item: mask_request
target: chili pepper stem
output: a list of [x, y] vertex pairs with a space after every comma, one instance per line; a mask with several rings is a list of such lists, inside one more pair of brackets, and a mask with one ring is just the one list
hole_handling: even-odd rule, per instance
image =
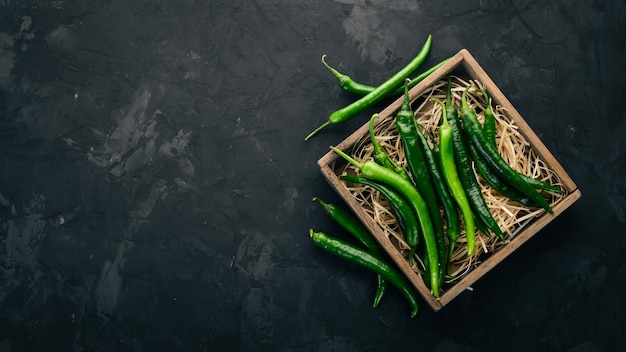
[[379, 145], [376, 138], [374, 128], [374, 124], [375, 120], [379, 117], [379, 114], [373, 114], [370, 120], [369, 125], [369, 132], [372, 144], [376, 147], [379, 148]]
[[330, 146], [331, 150], [332, 150], [352, 165], [360, 170], [363, 166], [363, 164], [358, 162], [341, 150], [333, 146]]
[[463, 91], [461, 101], [461, 111], [469, 109], [469, 105], [467, 101], [467, 91], [468, 91], [470, 87], [468, 87]]
[[359, 83], [355, 81], [348, 75], [340, 72], [332, 67], [326, 63], [325, 59], [326, 55], [322, 55], [322, 62], [329, 71], [333, 74], [337, 81], [340, 88], [347, 92], [357, 95], [361, 95], [362, 96], [366, 95], [370, 92], [376, 88], [370, 86]]
[[336, 78], [340, 83], [340, 84], [344, 81], [351, 78], [349, 76], [341, 73], [329, 65], [327, 63], [325, 59], [326, 58], [326, 54], [322, 55], [321, 60], [324, 65]]
[[374, 152], [373, 157], [376, 162], [381, 165], [386, 166], [391, 166], [388, 161], [386, 152], [382, 148], [378, 142], [375, 133], [374, 128], [375, 120], [380, 116], [377, 114], [373, 114], [369, 122], [369, 130], [370, 138], [373, 148]]
[[409, 84], [411, 80], [408, 78], [405, 79], [404, 90], [404, 98], [403, 103], [401, 109], [403, 111], [411, 112], [409, 96], [408, 91], [408, 84]]

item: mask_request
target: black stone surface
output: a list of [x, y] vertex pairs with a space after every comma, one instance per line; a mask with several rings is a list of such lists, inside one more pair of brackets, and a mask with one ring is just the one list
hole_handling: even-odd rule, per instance
[[[0, 351], [619, 351], [626, 345], [626, 258], [625, 92], [626, 0], [459, 0], [455, 1], [171, 0], [72, 0], [68, 1], [0, 0]], [[407, 303], [392, 289], [378, 309], [371, 309], [374, 276], [314, 248], [308, 236], [309, 227], [338, 234], [340, 230], [311, 199], [314, 195], [335, 203], [341, 201], [320, 174], [316, 160], [365, 121], [363, 117], [326, 131], [306, 143], [302, 139], [334, 110], [351, 101], [320, 63], [322, 53], [339, 69], [366, 83], [378, 84], [414, 56], [428, 34], [433, 34], [434, 45], [425, 65], [432, 64], [467, 47], [582, 189], [582, 199], [442, 311], [433, 313], [423, 301], [417, 318], [409, 319]]]

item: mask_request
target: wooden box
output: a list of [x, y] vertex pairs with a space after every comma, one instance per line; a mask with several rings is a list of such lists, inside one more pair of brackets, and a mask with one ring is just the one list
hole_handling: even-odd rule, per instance
[[[357, 201], [346, 185], [338, 176], [338, 170], [346, 162], [331, 150], [317, 161], [325, 178], [367, 227], [398, 267], [402, 271], [433, 310], [437, 311], [451, 301], [504, 259], [580, 198], [581, 194], [576, 185], [563, 168], [467, 50], [463, 49], [436, 71], [411, 89], [409, 94], [412, 101], [435, 83], [443, 79], [453, 72], [460, 72], [472, 79], [479, 81], [490, 94], [493, 104], [502, 106], [511, 120], [516, 124], [520, 133], [536, 154], [561, 181], [561, 187], [565, 189], [565, 195], [552, 205], [555, 214], [544, 213], [526, 222], [512, 238], [488, 256], [456, 282], [446, 287], [438, 298], [434, 297], [422, 279], [420, 274], [411, 267], [406, 259], [374, 219]], [[351, 151], [354, 145], [368, 134], [368, 122], [335, 147], [347, 152]], [[379, 121], [394, 115], [402, 105], [402, 96], [379, 113]]]

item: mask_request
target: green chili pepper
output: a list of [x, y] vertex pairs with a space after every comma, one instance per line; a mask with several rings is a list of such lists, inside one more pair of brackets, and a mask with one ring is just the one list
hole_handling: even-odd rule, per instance
[[381, 248], [366, 227], [353, 215], [343, 208], [334, 204], [328, 203], [318, 197], [314, 197], [313, 200], [318, 202], [329, 216], [351, 234], [369, 250], [378, 255], [382, 254]]
[[533, 202], [526, 196], [502, 180], [501, 180], [499, 176], [493, 173], [480, 154], [476, 150], [473, 144], [468, 143], [469, 150], [477, 170], [484, 180], [495, 190], [500, 194], [523, 205], [536, 207], [540, 205]]
[[432, 35], [429, 35], [426, 42], [416, 57], [409, 62], [406, 66], [392, 76], [386, 81], [371, 92], [350, 104], [334, 112], [329, 116], [328, 120], [308, 135], [305, 139], [305, 141], [309, 139], [316, 134], [328, 126], [342, 123], [347, 121], [369, 108], [381, 100], [391, 91], [397, 88], [407, 76], [418, 68], [428, 55], [432, 42]]
[[[439, 263], [437, 253], [437, 246], [432, 223], [429, 214], [428, 208], [422, 197], [413, 184], [409, 182], [391, 170], [377, 164], [373, 161], [369, 160], [362, 163], [361, 164], [339, 149], [331, 146], [332, 150], [355, 167], [361, 170], [362, 175], [367, 178], [386, 184], [392, 187], [407, 199], [417, 218], [419, 223], [422, 236], [428, 254], [429, 272], [430, 276], [431, 288], [435, 297], [439, 297]], [[410, 246], [415, 246], [417, 242], [417, 238], [407, 238], [407, 241]]]
[[[408, 90], [408, 79], [404, 87], [404, 101], [399, 112], [396, 115], [396, 126], [400, 135], [409, 171], [413, 175], [413, 179], [417, 189], [424, 199], [428, 208], [434, 231], [437, 243], [438, 253], [441, 262], [445, 263], [446, 248], [442, 221], [439, 204], [431, 178], [431, 172], [426, 163], [424, 153], [421, 147], [418, 134], [421, 134], [412, 110], [411, 111]], [[440, 265], [440, 276], [443, 276], [444, 265]]]
[[447, 112], [443, 103], [437, 99], [432, 99], [442, 107], [442, 124], [439, 128], [440, 158], [440, 163], [446, 183], [463, 216], [467, 245], [467, 255], [470, 256], [474, 253], [475, 245], [475, 226], [470, 204], [464, 190], [456, 167], [454, 154], [453, 133], [452, 129], [447, 118]]
[[489, 142], [486, 137], [474, 111], [470, 107], [467, 102], [466, 95], [470, 87], [469, 85], [463, 92], [461, 104], [461, 114], [464, 128], [468, 131], [467, 134], [471, 143], [475, 146], [477, 151], [483, 158], [489, 167], [506, 182], [527, 196], [547, 211], [552, 214], [554, 213], [548, 202], [529, 184], [516, 171], [512, 169], [499, 153], [493, 143]]
[[[339, 86], [344, 90], [355, 95], [363, 96], [368, 94], [376, 89], [376, 87], [360, 83], [355, 81], [349, 76], [340, 72], [326, 63], [325, 58], [326, 55], [322, 55], [322, 62], [327, 68], [336, 78]], [[408, 83], [409, 89], [416, 85], [446, 63], [450, 58], [443, 60], [417, 76], [411, 79]], [[398, 96], [404, 93], [403, 87], [400, 87], [390, 92], [385, 96]]]
[[447, 266], [449, 257], [453, 254], [454, 246], [460, 235], [460, 221], [458, 211], [451, 194], [446, 185], [441, 165], [438, 145], [434, 145], [431, 150], [423, 134], [420, 134], [424, 150], [430, 150], [430, 153], [425, 153], [427, 160], [430, 159], [429, 163], [433, 164], [433, 178], [435, 186], [444, 210], [444, 215], [446, 219], [446, 232], [449, 242], [446, 260], [446, 268]]
[[383, 260], [367, 252], [341, 240], [331, 237], [322, 232], [316, 232], [310, 228], [309, 234], [315, 245], [328, 252], [375, 272], [383, 277], [398, 289], [407, 300], [411, 308], [411, 317], [415, 317], [418, 310], [418, 305], [417, 298], [410, 285], [399, 271]]
[[459, 120], [458, 113], [451, 100], [451, 79], [448, 77], [448, 83], [445, 106], [447, 118], [452, 131], [452, 136], [455, 161], [456, 161], [459, 178], [464, 188], [473, 212], [482, 222], [503, 241], [505, 237], [491, 213], [482, 194], [482, 190], [477, 180], [472, 166], [472, 162]]
[[[487, 140], [494, 144], [497, 148], [496, 139], [496, 120], [491, 105], [491, 101], [485, 89], [480, 90], [485, 98], [486, 102], [486, 107], [484, 111], [484, 115], [483, 130], [485, 134]], [[561, 194], [565, 193], [560, 188], [547, 183], [540, 180], [537, 180], [524, 174], [514, 170], [528, 183], [535, 188], [549, 191]]]
[[[419, 225], [412, 209], [405, 198], [391, 187], [381, 183], [372, 180], [362, 176], [354, 175], [345, 175], [340, 177], [342, 180], [350, 182], [369, 186], [380, 192], [389, 202], [397, 222], [401, 229], [405, 237], [415, 238], [419, 239]], [[409, 263], [412, 259], [409, 256]]]
[[[430, 147], [425, 137], [420, 129], [418, 129], [418, 140], [421, 146], [433, 183], [436, 192], [439, 200], [442, 206], [446, 225], [446, 229], [445, 233], [451, 243], [455, 243], [460, 235], [460, 222], [458, 212], [445, 183], [440, 166], [438, 161], [438, 157]], [[440, 251], [440, 262], [446, 263], [441, 266], [445, 274], [453, 247], [451, 245], [446, 251], [444, 242], [444, 249], [443, 258]], [[442, 284], [443, 280], [439, 282]]]
[[369, 124], [369, 130], [370, 138], [373, 148], [373, 158], [375, 162], [392, 170], [410, 182], [411, 180], [406, 170], [395, 162], [387, 153], [381, 145], [379, 144], [375, 135], [374, 126], [374, 121], [378, 118], [379, 114], [373, 114]]
[[[313, 200], [318, 202], [326, 212], [326, 213], [359, 241], [365, 248], [375, 255], [383, 257], [384, 253], [378, 243], [372, 236], [368, 229], [354, 216], [345, 209], [334, 204], [327, 203], [318, 197], [314, 197]], [[386, 290], [387, 282], [379, 277], [377, 283], [377, 289], [375, 295], [373, 307], [376, 308], [379, 304]]]
[[483, 129], [487, 139], [495, 145], [496, 145], [496, 120], [493, 111], [491, 107], [491, 100], [487, 94], [486, 90], [480, 89], [486, 101], [486, 107], [484, 111], [484, 116]]

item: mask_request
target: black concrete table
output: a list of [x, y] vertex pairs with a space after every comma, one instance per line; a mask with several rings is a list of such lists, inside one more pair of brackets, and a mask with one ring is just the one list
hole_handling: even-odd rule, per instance
[[[449, 351], [611, 351], [625, 345], [626, 206], [624, 85], [626, 2], [618, 0], [526, 1], [317, 1], [165, 0], [0, 1], [0, 351], [375, 351], [398, 350]], [[434, 43], [426, 65], [433, 64], [467, 47], [582, 189], [582, 199], [440, 312], [432, 312], [423, 301], [417, 318], [409, 319], [407, 303], [392, 289], [376, 311], [370, 307], [375, 282], [371, 274], [314, 248], [308, 236], [309, 226], [335, 234], [340, 230], [311, 199], [316, 195], [334, 203], [341, 201], [321, 175], [315, 161], [364, 122], [367, 114], [344, 125], [331, 128], [305, 143], [303, 137], [352, 98], [340, 90], [319, 60], [323, 53], [339, 69], [366, 83], [378, 84], [412, 58], [430, 33]]]

